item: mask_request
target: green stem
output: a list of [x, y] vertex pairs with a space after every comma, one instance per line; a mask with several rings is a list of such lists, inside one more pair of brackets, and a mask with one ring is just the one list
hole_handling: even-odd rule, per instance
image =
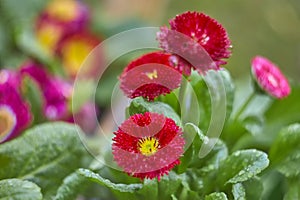
[[233, 119], [235, 120], [239, 120], [238, 119], [240, 116], [246, 109], [252, 101], [256, 96], [256, 93], [253, 91], [248, 98], [238, 110], [235, 115]]
[[182, 105], [183, 105], [182, 102], [183, 104], [185, 93], [186, 93], [187, 85], [187, 81], [185, 76], [182, 76], [182, 77], [179, 93], [179, 104]]

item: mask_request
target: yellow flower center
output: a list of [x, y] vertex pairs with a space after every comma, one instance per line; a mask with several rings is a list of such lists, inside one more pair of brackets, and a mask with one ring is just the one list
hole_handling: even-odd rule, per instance
[[142, 154], [146, 156], [150, 156], [156, 153], [157, 152], [159, 147], [159, 143], [158, 139], [157, 139], [153, 137], [144, 137], [146, 138], [141, 138], [138, 142], [138, 148], [141, 153]]
[[16, 124], [16, 118], [13, 114], [11, 110], [7, 107], [6, 106], [2, 106], [1, 108], [0, 106], [0, 141], [9, 134], [11, 133], [14, 128]]
[[53, 25], [49, 24], [45, 24], [38, 30], [37, 31], [37, 38], [42, 47], [45, 51], [51, 55], [52, 54], [57, 43], [61, 36], [61, 30], [57, 27]]
[[154, 78], [158, 78], [157, 70], [152, 71], [154, 72], [147, 72], [146, 74], [149, 79], [153, 80]]
[[[72, 75], [76, 75], [76, 74], [79, 70], [85, 59], [93, 49], [93, 46], [86, 41], [74, 40], [69, 40], [71, 41], [67, 42], [63, 49], [63, 58], [64, 66], [67, 72]], [[88, 62], [84, 65], [89, 66]], [[89, 61], [90, 59], [86, 60]]]
[[49, 14], [49, 15], [54, 17], [60, 20], [65, 21], [70, 21], [76, 18], [77, 16], [77, 2], [74, 0], [55, 0], [47, 7], [47, 11]]

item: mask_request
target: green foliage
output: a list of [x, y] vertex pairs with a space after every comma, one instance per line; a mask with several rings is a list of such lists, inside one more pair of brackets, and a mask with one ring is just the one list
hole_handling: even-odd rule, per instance
[[167, 104], [160, 102], [149, 102], [142, 98], [143, 97], [139, 97], [134, 99], [133, 99], [129, 107], [129, 114], [132, 115], [139, 113], [152, 112], [162, 114], [169, 118], [173, 119], [176, 123], [177, 125], [181, 125], [181, 121], [179, 117], [175, 111]]
[[5, 200], [43, 200], [42, 195], [39, 187], [35, 184], [31, 182], [18, 179], [5, 179], [0, 181], [0, 199]]
[[[186, 143], [184, 155], [180, 158], [181, 164], [158, 181], [157, 179], [140, 181], [122, 172], [117, 173], [102, 164], [97, 167], [90, 165], [91, 159], [81, 142], [82, 133], [77, 126], [64, 123], [54, 122], [36, 126], [26, 131], [19, 137], [9, 142], [0, 145], [0, 199], [42, 199], [71, 200], [82, 194], [91, 193], [101, 199], [130, 199], [135, 200], [170, 199], [187, 200], [192, 199], [221, 200], [232, 199], [236, 200], [277, 199], [293, 200], [300, 198], [299, 166], [300, 162], [300, 85], [292, 82], [292, 92], [290, 96], [281, 100], [271, 99], [255, 95], [256, 99], [244, 108], [243, 115], [237, 117], [232, 115], [232, 111], [237, 110], [235, 101], [244, 101], [244, 98], [233, 98], [248, 96], [249, 88], [243, 87], [242, 95], [238, 94], [230, 74], [226, 69], [215, 71], [211, 70], [203, 74], [193, 71], [191, 76], [177, 89], [170, 94], [158, 97], [153, 103], [141, 98], [134, 98], [126, 111], [127, 117], [136, 113], [153, 112], [159, 113], [175, 120], [176, 124], [183, 128]], [[35, 36], [34, 29], [35, 19], [48, 1], [32, 0], [0, 0], [0, 67], [7, 66], [16, 67], [29, 58], [42, 63], [52, 72], [63, 75], [62, 64], [43, 51]], [[121, 72], [124, 65], [129, 62], [128, 58], [136, 57], [136, 53], [113, 64], [112, 70], [107, 70], [97, 89], [96, 98], [99, 105], [106, 107], [110, 102], [112, 89], [117, 81], [117, 72]], [[34, 117], [34, 125], [45, 120], [42, 116], [42, 97], [40, 89], [28, 76], [22, 84], [22, 91], [26, 100], [30, 103]], [[280, 10], [288, 16], [295, 20], [295, 3], [287, 2], [285, 8], [282, 2], [272, 3], [271, 8], [261, 7], [266, 12], [272, 28], [280, 35], [291, 35], [296, 38], [299, 31], [283, 28], [278, 31], [278, 24], [283, 25], [284, 20], [274, 20], [273, 6], [279, 5]], [[74, 112], [79, 110], [83, 103], [91, 97], [90, 88], [94, 87], [92, 81], [79, 82], [74, 98], [70, 103]], [[101, 25], [92, 19], [92, 29], [98, 29], [109, 35], [136, 25], [127, 23], [105, 28], [101, 26], [108, 23], [104, 17]], [[103, 149], [111, 149], [111, 141], [103, 141], [103, 137], [91, 137], [88, 142], [93, 141], [93, 153], [99, 153], [98, 157], [106, 157], [105, 153], [96, 151], [97, 144], [106, 145]], [[263, 38], [258, 42], [267, 41], [264, 45], [274, 49], [280, 40], [276, 36], [274, 46], [268, 43], [273, 39]], [[120, 53], [119, 44], [105, 52], [110, 56]], [[236, 2], [229, 8], [239, 10], [240, 4]], [[287, 52], [283, 57], [290, 60], [295, 59]], [[243, 46], [249, 47], [253, 41], [248, 40]], [[258, 7], [250, 1], [244, 5]], [[145, 36], [143, 39], [152, 41], [153, 37]], [[225, 23], [237, 24], [227, 21], [235, 18], [229, 17]], [[251, 22], [256, 25], [258, 16]], [[244, 34], [252, 33], [245, 29]], [[200, 2], [202, 6], [210, 3]], [[91, 191], [95, 187], [101, 190]], [[261, 20], [260, 25], [267, 22]], [[245, 21], [241, 18], [236, 21]]]
[[221, 192], [222, 193], [218, 192], [214, 192], [216, 193], [213, 193], [209, 195], [208, 194], [205, 198], [205, 200], [227, 200], [227, 197], [225, 193]]
[[300, 124], [294, 124], [282, 129], [275, 140], [271, 147], [270, 152], [270, 158], [272, 166], [275, 167], [282, 173], [287, 177], [292, 177], [299, 176], [300, 172], [299, 163], [300, 165]]
[[16, 139], [10, 142], [0, 145], [0, 163], [1, 167], [0, 174], [0, 179], [17, 178], [34, 182], [41, 187], [45, 199], [50, 199], [51, 196], [54, 195], [62, 180], [75, 169], [81, 165], [82, 159], [86, 152], [82, 145], [78, 134], [82, 134], [79, 128], [75, 126], [59, 122], [57, 123], [49, 123], [37, 126], [25, 132], [23, 136]]
[[291, 181], [291, 184], [290, 182], [289, 188], [287, 192], [284, 197], [284, 200], [292, 200], [299, 199], [300, 197], [300, 184], [299, 180], [295, 180], [297, 181]]
[[43, 99], [41, 91], [39, 87], [35, 81], [28, 76], [27, 76], [23, 79], [22, 86], [22, 90], [23, 94], [26, 98], [29, 103], [30, 103], [31, 107], [31, 111], [34, 117], [33, 122], [35, 124], [43, 122], [45, 120], [43, 116], [41, 116], [41, 113], [43, 113]]
[[63, 182], [58, 189], [56, 195], [54, 199], [57, 200], [71, 200], [75, 199], [79, 192], [83, 190], [85, 185], [87, 185], [87, 181], [85, 177], [80, 175], [77, 171], [67, 176], [63, 181]]
[[269, 165], [269, 162], [267, 154], [263, 152], [257, 150], [251, 149], [247, 150], [243, 150], [234, 152], [234, 153], [224, 160], [224, 161], [221, 165], [218, 174], [219, 174], [218, 178], [218, 182], [222, 185], [222, 184], [233, 183], [237, 183], [246, 181], [258, 174]]

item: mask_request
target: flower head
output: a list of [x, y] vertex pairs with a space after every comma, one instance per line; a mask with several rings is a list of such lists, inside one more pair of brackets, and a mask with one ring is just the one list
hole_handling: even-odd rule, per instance
[[[100, 39], [88, 32], [84, 31], [68, 36], [62, 39], [58, 46], [58, 53], [62, 59], [63, 65], [66, 71], [70, 76], [75, 77], [80, 69], [85, 60], [95, 47], [100, 43]], [[99, 55], [91, 54], [92, 58], [87, 60], [93, 63], [85, 63], [84, 68], [83, 66], [84, 73], [91, 76], [98, 67], [99, 69]]]
[[159, 180], [162, 175], [167, 174], [172, 168], [180, 163], [179, 158], [183, 153], [183, 149], [185, 142], [183, 138], [181, 129], [175, 124], [174, 120], [165, 117], [159, 114], [147, 112], [143, 114], [136, 114], [132, 116], [123, 123], [115, 133], [115, 137], [113, 139], [114, 142], [112, 146], [114, 159], [120, 167], [122, 167], [124, 171], [130, 175], [141, 179], [150, 178], [150, 179], [157, 178]]
[[[196, 69], [205, 67], [205, 69], [209, 68], [218, 69], [220, 65], [226, 64], [226, 61], [222, 60], [225, 58], [229, 58], [231, 54], [230, 48], [231, 44], [226, 31], [221, 24], [214, 19], [202, 13], [194, 12], [185, 12], [185, 13], [178, 15], [170, 21], [171, 30], [163, 26], [158, 34], [158, 38], [160, 45], [165, 51], [178, 54], [183, 58], [190, 62]], [[214, 63], [210, 63], [210, 60], [207, 60], [208, 55]]]
[[89, 11], [87, 7], [81, 1], [73, 0], [54, 0], [49, 3], [44, 11], [41, 15], [41, 18], [57, 22], [64, 26], [65, 26], [66, 29], [72, 29], [68, 31], [77, 31], [83, 28], [88, 23], [89, 17]]
[[41, 66], [35, 63], [28, 63], [21, 67], [21, 72], [22, 76], [28, 76], [32, 78], [37, 84], [40, 88], [43, 94], [44, 102], [43, 108], [44, 114], [48, 119], [53, 120], [64, 119], [69, 112], [68, 107], [68, 101], [71, 95], [72, 87], [69, 83], [57, 77], [51, 75]]
[[159, 52], [153, 52], [144, 55], [133, 61], [126, 67], [120, 77], [120, 87], [129, 98], [134, 98], [140, 96], [152, 100], [156, 97], [162, 94], [167, 94], [171, 92], [175, 88], [179, 87], [181, 80], [181, 70], [183, 70], [180, 65], [176, 56], [170, 54]]
[[253, 58], [252, 63], [252, 73], [258, 84], [262, 89], [270, 95], [276, 98], [280, 99], [286, 97], [290, 94], [291, 90], [290, 86], [287, 79], [286, 78], [282, 73], [278, 67], [268, 59], [261, 56], [257, 56]]
[[8, 82], [4, 83], [0, 82], [0, 143], [7, 141], [16, 137], [30, 124], [32, 118], [28, 104], [22, 100], [22, 98], [18, 91], [13, 85]]
[[87, 26], [89, 19], [89, 12], [87, 7], [79, 1], [73, 0], [54, 0], [49, 4], [40, 16], [37, 21], [36, 30], [36, 35], [39, 42], [44, 49], [47, 53], [51, 54], [55, 53], [58, 44], [61, 39], [69, 35], [83, 30]]

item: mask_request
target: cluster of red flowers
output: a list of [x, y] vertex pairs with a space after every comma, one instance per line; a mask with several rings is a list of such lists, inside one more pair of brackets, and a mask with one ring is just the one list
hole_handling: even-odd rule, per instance
[[[141, 96], [151, 101], [160, 95], [164, 95], [169, 93], [180, 86], [182, 75], [190, 75], [192, 68], [197, 69], [202, 72], [211, 69], [218, 69], [219, 65], [227, 63], [221, 59], [230, 57], [230, 42], [224, 28], [215, 20], [201, 13], [192, 12], [187, 12], [170, 21], [171, 31], [164, 26], [158, 34], [158, 39], [163, 50], [146, 54], [131, 62], [123, 71], [120, 77], [120, 86], [123, 91], [129, 98], [133, 98]], [[118, 165], [128, 174], [141, 179], [148, 178], [159, 178], [165, 174], [175, 166], [181, 163], [179, 159], [183, 153], [184, 141], [181, 130], [175, 123], [173, 119], [167, 118], [156, 113], [146, 113], [142, 114], [136, 114], [132, 116], [123, 123], [115, 133], [113, 140], [113, 152], [114, 158]], [[198, 61], [193, 58], [197, 59], [202, 58], [201, 66], [206, 66], [201, 68]], [[207, 62], [203, 62], [206, 58]]]
[[141, 95], [149, 100], [154, 100], [155, 97], [169, 93], [176, 88], [180, 86], [181, 78], [181, 74], [190, 75], [192, 67], [200, 72], [204, 72], [211, 69], [219, 69], [219, 66], [226, 63], [223, 59], [227, 58], [231, 55], [230, 50], [231, 45], [227, 33], [223, 27], [217, 21], [202, 13], [192, 12], [186, 12], [170, 20], [171, 30], [163, 26], [157, 36], [163, 51], [155, 52], [144, 55], [129, 64], [124, 70], [120, 78], [121, 88], [128, 97], [133, 98]]
[[[153, 101], [157, 96], [167, 94], [180, 86], [182, 75], [189, 76], [194, 68], [201, 74], [205, 74], [207, 70], [219, 70], [220, 66], [226, 64], [225, 59], [230, 57], [231, 53], [231, 43], [225, 30], [220, 23], [208, 16], [202, 13], [192, 12], [186, 12], [170, 20], [171, 29], [163, 26], [156, 36], [163, 51], [157, 51], [143, 55], [127, 65], [120, 76], [120, 87], [128, 98], [143, 97], [149, 101]], [[183, 152], [184, 141], [181, 130], [172, 119], [163, 116], [156, 113], [146, 113], [142, 114], [136, 114], [132, 116], [123, 123], [115, 133], [114, 141], [112, 146], [114, 159], [123, 170], [130, 175], [141, 179], [150, 178], [159, 178], [165, 174], [175, 166], [181, 163], [179, 159]], [[262, 89], [272, 96], [278, 98], [286, 97], [290, 92], [289, 84], [278, 68], [268, 60], [262, 57], [255, 57], [252, 63], [252, 70], [255, 78]]]

